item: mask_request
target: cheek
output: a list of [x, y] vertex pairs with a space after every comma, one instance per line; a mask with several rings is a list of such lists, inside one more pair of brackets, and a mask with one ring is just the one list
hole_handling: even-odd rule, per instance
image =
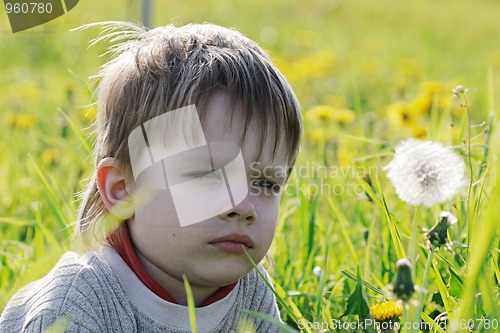
[[129, 230], [136, 249], [151, 262], [159, 267], [163, 267], [166, 262], [172, 260], [170, 255], [174, 257], [180, 254], [175, 251], [179, 248], [178, 242], [186, 242], [180, 230], [179, 223], [169, 191], [158, 191], [146, 202], [136, 209], [135, 217], [129, 223]]
[[167, 226], [178, 227], [179, 223], [174, 205], [169, 191], [161, 190], [150, 194], [147, 201], [138, 201], [136, 205], [135, 218], [135, 223], [144, 227], [165, 227]]
[[257, 215], [258, 219], [262, 221], [263, 227], [267, 230], [272, 230], [274, 236], [274, 231], [276, 227], [277, 223], [279, 208], [280, 196], [270, 196], [268, 197], [259, 197], [256, 203], [255, 203], [257, 211]]

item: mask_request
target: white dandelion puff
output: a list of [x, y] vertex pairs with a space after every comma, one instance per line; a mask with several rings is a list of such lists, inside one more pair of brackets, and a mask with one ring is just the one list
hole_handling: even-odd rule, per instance
[[390, 180], [399, 198], [411, 205], [417, 205], [422, 204], [429, 206], [447, 201], [453, 198], [466, 183], [465, 172], [466, 171], [464, 161], [450, 148], [440, 143], [431, 141], [423, 141], [412, 138], [400, 142], [396, 147], [393, 160], [383, 169], [388, 171], [387, 176]]

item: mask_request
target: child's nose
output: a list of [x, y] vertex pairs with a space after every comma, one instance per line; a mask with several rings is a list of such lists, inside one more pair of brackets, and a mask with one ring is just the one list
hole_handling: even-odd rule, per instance
[[242, 202], [235, 206], [231, 209], [219, 215], [220, 218], [229, 221], [245, 221], [249, 224], [255, 222], [257, 218], [257, 214], [255, 208], [253, 204], [247, 196]]

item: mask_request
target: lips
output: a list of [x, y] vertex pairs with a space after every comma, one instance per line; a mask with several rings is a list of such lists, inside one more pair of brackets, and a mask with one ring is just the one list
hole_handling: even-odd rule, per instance
[[249, 249], [253, 248], [253, 241], [248, 235], [244, 234], [233, 233], [228, 235], [218, 238], [210, 242], [211, 245], [214, 246], [220, 250], [231, 253], [240, 254], [244, 253], [244, 248]]

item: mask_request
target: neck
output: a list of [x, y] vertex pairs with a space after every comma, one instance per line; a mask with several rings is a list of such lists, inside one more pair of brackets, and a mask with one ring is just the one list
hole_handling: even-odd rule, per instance
[[[146, 271], [150, 274], [151, 277], [156, 281], [181, 305], [188, 305], [184, 282], [182, 277], [176, 277], [169, 274], [147, 259], [140, 251], [136, 250], [136, 255]], [[202, 306], [218, 289], [217, 287], [202, 287], [190, 285], [196, 307]]]

